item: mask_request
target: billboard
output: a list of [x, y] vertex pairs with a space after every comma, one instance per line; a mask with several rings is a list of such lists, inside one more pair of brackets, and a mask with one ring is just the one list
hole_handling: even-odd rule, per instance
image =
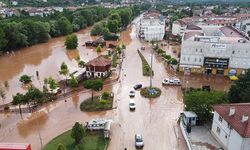
[[229, 64], [229, 58], [219, 58], [205, 57], [204, 60], [204, 67], [209, 68], [216, 68], [227, 69]]

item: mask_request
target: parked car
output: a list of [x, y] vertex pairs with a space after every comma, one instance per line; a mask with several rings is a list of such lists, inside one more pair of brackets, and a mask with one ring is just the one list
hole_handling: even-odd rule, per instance
[[176, 78], [172, 79], [166, 78], [162, 80], [162, 85], [181, 85], [180, 79]]
[[129, 96], [131, 97], [135, 97], [135, 90], [133, 88], [131, 91], [130, 89]]
[[136, 86], [135, 84], [133, 88], [136, 90], [142, 88], [142, 84], [136, 84]]
[[144, 146], [143, 139], [141, 134], [135, 134], [135, 147], [138, 148], [143, 148]]
[[135, 102], [132, 98], [131, 100], [130, 98], [129, 105], [130, 110], [135, 110], [136, 106], [135, 107]]

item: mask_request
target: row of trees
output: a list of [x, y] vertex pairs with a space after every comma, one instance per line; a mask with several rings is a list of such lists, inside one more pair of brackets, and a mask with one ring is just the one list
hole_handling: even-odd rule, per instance
[[91, 31], [91, 35], [103, 35], [105, 40], [111, 40], [116, 39], [115, 37], [111, 37], [113, 33], [114, 34], [119, 32], [123, 29], [126, 28], [133, 18], [140, 14], [141, 11], [144, 11], [150, 8], [150, 5], [145, 5], [145, 4], [140, 6], [136, 5], [128, 8], [122, 8], [115, 10], [113, 10], [111, 11], [107, 21], [105, 21], [99, 22], [95, 24]]
[[28, 46], [33, 45], [39, 43], [47, 42], [51, 37], [55, 37], [69, 34], [92, 25], [97, 22], [107, 17], [110, 10], [105, 8], [99, 7], [92, 7], [90, 8], [86, 8], [80, 9], [74, 12], [69, 11], [65, 10], [62, 13], [58, 12], [46, 17], [30, 17], [26, 16], [22, 17], [15, 17], [1, 20], [0, 25], [0, 53], [3, 52], [15, 50], [19, 48]]

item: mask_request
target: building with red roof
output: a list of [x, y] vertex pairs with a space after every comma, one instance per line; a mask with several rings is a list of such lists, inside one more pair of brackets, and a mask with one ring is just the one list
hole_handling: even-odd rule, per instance
[[227, 104], [215, 105], [213, 106], [214, 112], [213, 122], [212, 127], [212, 134], [223, 147], [224, 149], [231, 150], [250, 150], [250, 117], [249, 119], [250, 113], [250, 103], [239, 103], [235, 104]]
[[92, 78], [90, 77], [98, 78], [102, 78], [108, 76], [110, 72], [111, 66], [111, 61], [108, 59], [104, 58], [104, 56], [100, 56], [96, 58], [87, 62], [85, 66], [86, 66], [86, 73], [87, 77]]

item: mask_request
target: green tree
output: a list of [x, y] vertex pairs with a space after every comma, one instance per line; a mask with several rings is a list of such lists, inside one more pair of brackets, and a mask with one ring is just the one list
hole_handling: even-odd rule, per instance
[[78, 80], [72, 75], [71, 74], [69, 81], [68, 81], [70, 86], [73, 87], [77, 87], [78, 85]]
[[239, 76], [239, 80], [235, 81], [234, 82], [230, 88], [229, 91], [228, 95], [229, 99], [230, 102], [233, 103], [243, 103], [250, 102], [250, 69], [248, 69], [246, 73], [243, 75]]
[[119, 12], [119, 14], [121, 18], [121, 23], [123, 27], [125, 27], [131, 22], [132, 16], [132, 10], [129, 8], [124, 8], [126, 9], [121, 9]]
[[96, 49], [97, 52], [101, 52], [101, 48], [102, 49], [100, 45], [98, 45]]
[[204, 120], [204, 121], [208, 120], [212, 118], [212, 107], [213, 105], [218, 104], [227, 103], [228, 101], [224, 92], [217, 91], [213, 91], [207, 92], [209, 91], [204, 91], [196, 89], [192, 90], [190, 90], [184, 97], [186, 108], [186, 110], [195, 112], [198, 116], [200, 120]]
[[3, 52], [4, 51], [4, 47], [5, 47], [8, 41], [5, 39], [5, 34], [2, 28], [0, 26], [0, 55], [2, 51]]
[[64, 75], [67, 79], [67, 76], [69, 72], [68, 67], [65, 63], [66, 62], [62, 62], [60, 69], [59, 74]]
[[94, 91], [97, 91], [102, 89], [103, 85], [103, 80], [99, 79], [94, 79], [96, 80], [91, 79], [90, 80], [86, 80], [83, 84], [86, 89], [91, 89], [92, 93], [92, 101], [94, 96]]
[[22, 75], [19, 80], [21, 82], [24, 84], [28, 84], [28, 83], [32, 82], [31, 77], [32, 76], [29, 76], [25, 74], [26, 75]]
[[52, 92], [57, 88], [59, 87], [58, 82], [57, 84], [56, 80], [51, 77], [47, 78], [46, 79], [45, 77], [44, 82], [47, 87], [48, 84], [50, 92]]
[[85, 130], [84, 130], [82, 125], [78, 122], [76, 122], [72, 129], [71, 136], [75, 141], [76, 144], [80, 144], [82, 139], [83, 139], [84, 133], [85, 135]]
[[119, 22], [116, 20], [108, 20], [107, 26], [110, 32], [117, 33], [119, 30]]
[[12, 104], [16, 106], [17, 104], [19, 108], [19, 112], [20, 114], [22, 119], [23, 119], [21, 105], [24, 104], [25, 104], [25, 96], [22, 94], [18, 93], [14, 96], [13, 97]]
[[103, 31], [103, 36], [105, 40], [109, 38], [110, 34], [109, 29], [108, 28], [104, 28]]
[[86, 20], [87, 26], [90, 26], [94, 24], [93, 15], [90, 10], [84, 9], [86, 10], [82, 10], [81, 13], [81, 14]]
[[68, 35], [66, 38], [66, 40], [64, 44], [65, 45], [67, 49], [76, 49], [78, 45], [78, 39], [76, 35], [74, 34], [70, 34], [72, 35]]
[[84, 68], [85, 66], [85, 62], [82, 60], [81, 59], [78, 63], [78, 65], [80, 68]]
[[57, 25], [59, 30], [61, 34], [61, 35], [65, 35], [69, 34], [73, 32], [73, 28], [72, 25], [69, 20], [65, 17], [61, 17], [58, 21], [58, 24]]
[[119, 14], [117, 13], [113, 13], [109, 16], [109, 20], [117, 20], [118, 21], [118, 25], [120, 28], [121, 24], [121, 18]]
[[57, 147], [57, 150], [66, 150], [66, 147], [61, 143], [59, 143]]
[[42, 104], [44, 101], [43, 96], [43, 92], [38, 89], [38, 88], [32, 86], [32, 87], [28, 89], [27, 93], [26, 93], [24, 98], [24, 102], [30, 106], [30, 104], [37, 105]]

